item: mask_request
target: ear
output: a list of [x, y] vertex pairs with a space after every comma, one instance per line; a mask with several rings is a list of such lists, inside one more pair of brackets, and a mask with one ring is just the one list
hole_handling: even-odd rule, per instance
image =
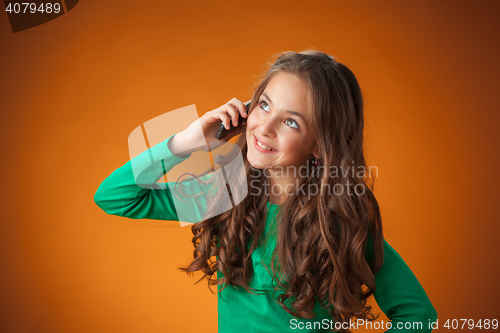
[[314, 158], [315, 156], [317, 160], [318, 159], [320, 158], [319, 155], [319, 148], [317, 143], [315, 143], [313, 149], [312, 154], [313, 152]]

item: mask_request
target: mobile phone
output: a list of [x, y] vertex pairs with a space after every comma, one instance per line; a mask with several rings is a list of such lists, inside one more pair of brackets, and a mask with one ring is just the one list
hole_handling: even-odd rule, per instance
[[[232, 121], [230, 121], [230, 129], [225, 128], [223, 123], [222, 123], [216, 136], [216, 139], [219, 140], [226, 136], [227, 134], [246, 122], [247, 118], [242, 117], [242, 115], [238, 112], [239, 117], [238, 120], [238, 126], [236, 127], [234, 126]], [[250, 108], [251, 101], [247, 101], [249, 102], [245, 103], [247, 114], [247, 116]]]

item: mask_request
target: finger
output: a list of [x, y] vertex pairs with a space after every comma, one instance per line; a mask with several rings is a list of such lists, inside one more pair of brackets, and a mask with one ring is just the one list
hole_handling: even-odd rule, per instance
[[217, 112], [216, 115], [213, 116], [216, 117], [221, 120], [224, 125], [224, 126], [226, 129], [230, 129], [231, 127], [231, 117], [230, 119], [226, 112], [222, 112]]
[[238, 108], [234, 105], [230, 103], [227, 103], [226, 106], [226, 111], [230, 114], [232, 122], [235, 127], [238, 125], [239, 112]]
[[244, 117], [248, 116], [247, 115], [246, 107], [244, 103], [239, 100], [235, 98], [234, 97], [231, 101], [237, 108], [239, 113]]
[[[226, 129], [230, 129], [230, 119], [227, 113], [223, 112], [215, 112], [209, 115], [214, 120], [218, 120], [222, 121], [223, 124]], [[212, 120], [211, 122], [213, 122]]]

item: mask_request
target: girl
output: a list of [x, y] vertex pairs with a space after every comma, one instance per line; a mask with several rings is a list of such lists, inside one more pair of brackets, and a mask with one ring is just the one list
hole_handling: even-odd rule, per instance
[[[106, 213], [137, 219], [179, 220], [169, 188], [157, 189], [154, 185], [160, 177], [208, 142], [220, 144], [241, 133], [237, 142], [242, 154], [247, 181], [246, 197], [231, 209], [193, 224], [194, 261], [184, 270], [188, 273], [201, 270], [212, 284], [218, 284], [219, 332], [316, 332], [338, 331], [348, 332], [352, 329], [373, 327], [411, 332], [430, 332], [437, 313], [416, 277], [395, 250], [384, 240], [379, 206], [373, 194], [373, 179], [367, 171], [363, 148], [363, 102], [360, 87], [353, 73], [332, 57], [319, 51], [311, 51], [282, 53], [258, 82], [248, 114], [243, 103], [235, 98], [215, 110], [208, 112], [186, 129], [151, 148], [157, 167], [148, 181], [142, 180], [142, 186], [137, 185], [131, 166], [135, 158], [113, 172], [98, 188], [94, 200]], [[382, 311], [393, 321], [380, 326], [370, 326], [376, 318], [365, 301], [373, 294]], [[215, 137], [221, 122], [228, 129], [231, 121], [236, 127], [239, 114], [248, 121], [219, 141]], [[208, 203], [213, 208], [221, 203], [215, 199]]]

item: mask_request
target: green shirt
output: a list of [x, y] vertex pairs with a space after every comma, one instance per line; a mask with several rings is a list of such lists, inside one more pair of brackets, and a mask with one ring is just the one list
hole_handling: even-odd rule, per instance
[[[286, 312], [273, 298], [273, 279], [266, 269], [270, 269], [271, 256], [277, 242], [272, 231], [276, 223], [275, 219], [279, 206], [269, 203], [265, 231], [262, 237], [268, 240], [252, 253], [253, 275], [249, 286], [255, 289], [270, 290], [264, 294], [257, 295], [246, 292], [242, 287], [227, 286], [223, 291], [218, 293], [218, 333], [243, 332], [327, 332], [327, 329], [338, 329], [326, 309], [322, 309], [318, 301], [315, 308], [316, 318], [309, 320], [295, 318]], [[172, 154], [168, 148], [170, 137], [135, 157], [113, 172], [99, 186], [94, 196], [95, 203], [108, 214], [137, 219], [179, 220], [171, 192], [168, 186], [159, 186], [156, 182], [175, 166], [191, 156], [181, 158]], [[437, 313], [420, 283], [410, 269], [396, 251], [384, 239], [384, 264], [376, 276], [376, 289], [374, 296], [380, 308], [392, 322], [392, 328], [388, 331], [393, 331], [399, 326], [406, 332], [432, 332], [428, 324], [437, 321]], [[367, 260], [371, 258], [373, 251], [373, 242], [369, 237], [366, 250]], [[359, 328], [370, 328], [370, 323], [360, 322]], [[140, 181], [141, 186], [137, 186], [136, 175]], [[221, 277], [222, 273], [218, 271], [216, 276]], [[381, 328], [374, 326], [378, 331], [382, 332]], [[383, 328], [388, 328], [385, 322]], [[354, 330], [357, 326], [350, 326]]]

